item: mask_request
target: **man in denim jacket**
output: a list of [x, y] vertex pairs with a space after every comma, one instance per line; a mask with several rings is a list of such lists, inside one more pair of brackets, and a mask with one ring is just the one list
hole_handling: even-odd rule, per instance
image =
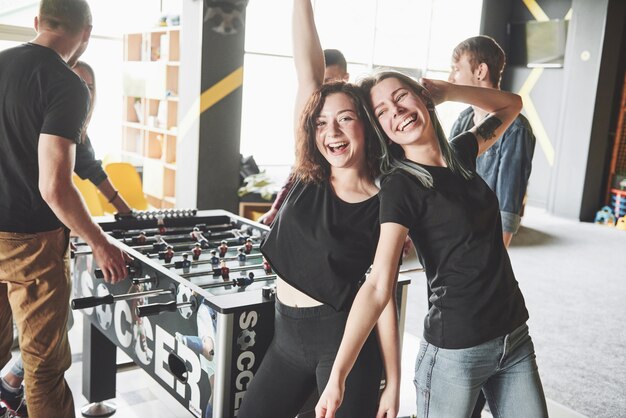
[[[524, 199], [531, 170], [536, 140], [528, 120], [520, 114], [503, 135], [488, 151], [477, 158], [477, 172], [497, 195], [500, 207], [503, 229], [503, 238], [505, 246], [509, 246], [512, 237], [519, 228]], [[485, 36], [477, 36], [469, 38], [457, 45], [453, 52], [451, 70], [448, 81], [458, 84], [499, 89], [501, 77], [505, 64], [505, 55], [502, 49], [492, 38]], [[470, 107], [463, 111], [453, 125], [450, 136], [452, 138], [469, 129], [488, 114], [481, 109]]]

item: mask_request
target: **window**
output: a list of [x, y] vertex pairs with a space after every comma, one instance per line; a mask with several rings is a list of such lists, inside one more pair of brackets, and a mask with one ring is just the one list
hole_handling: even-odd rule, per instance
[[[131, 1], [121, 0], [88, 0], [93, 18], [93, 28], [90, 44], [81, 59], [91, 65], [95, 71], [97, 90], [97, 101], [88, 132], [98, 158], [119, 154], [121, 148], [122, 94], [122, 58], [123, 54], [122, 35], [127, 32], [141, 30], [155, 26], [163, 14], [180, 14], [182, 4], [181, 0], [135, 0]], [[39, 0], [0, 0], [0, 50], [14, 46], [33, 38], [35, 34], [32, 30], [34, 17], [38, 10]], [[5, 29], [2, 25], [11, 25]]]
[[[452, 50], [463, 39], [478, 34], [483, 0], [314, 0], [316, 23], [323, 47], [340, 49], [347, 58], [352, 82], [375, 66], [399, 68], [414, 76], [422, 75], [447, 80]], [[272, 0], [274, 6], [269, 9], [264, 1], [250, 1], [246, 15], [245, 73], [243, 99], [241, 150], [243, 155], [253, 155], [257, 163], [279, 182], [286, 177], [294, 159], [293, 111], [296, 83], [291, 54], [291, 0]], [[444, 129], [448, 132], [457, 116], [467, 105], [448, 102], [437, 109]]]

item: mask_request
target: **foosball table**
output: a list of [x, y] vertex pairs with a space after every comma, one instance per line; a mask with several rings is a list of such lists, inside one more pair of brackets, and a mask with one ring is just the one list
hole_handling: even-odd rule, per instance
[[[115, 239], [114, 244], [134, 258], [128, 266], [128, 278], [114, 285], [105, 283], [87, 245], [78, 241], [75, 253], [73, 309], [80, 309], [85, 315], [83, 334], [83, 394], [91, 404], [82, 410], [84, 416], [111, 416], [116, 408], [105, 401], [115, 397], [116, 381], [116, 351], [118, 347], [152, 377], [194, 416], [205, 418], [236, 418], [239, 406], [273, 336], [275, 275], [259, 251], [259, 246], [270, 228], [222, 210], [208, 210], [204, 211], [173, 209], [155, 211], [135, 212], [130, 217], [98, 217], [98, 224]], [[399, 280], [397, 291], [401, 336], [403, 329], [408, 279]]]

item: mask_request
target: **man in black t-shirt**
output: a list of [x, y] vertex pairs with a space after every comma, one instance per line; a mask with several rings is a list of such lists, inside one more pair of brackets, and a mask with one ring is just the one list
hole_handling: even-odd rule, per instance
[[[88, 109], [89, 95], [84, 83], [70, 69], [88, 45], [91, 29], [91, 14], [86, 0], [42, 0], [35, 21], [36, 37], [32, 42], [0, 52], [0, 359], [0, 369], [9, 360], [12, 340], [12, 317], [17, 324], [25, 371], [26, 398], [30, 417], [74, 417], [72, 394], [62, 376], [71, 363], [66, 327], [70, 288], [68, 227], [91, 245], [96, 262], [103, 270], [107, 281], [117, 282], [126, 276], [126, 257], [91, 219], [81, 198], [71, 179], [76, 145], [80, 140], [81, 132]], [[20, 395], [14, 393], [15, 389], [0, 381], [0, 395]]]

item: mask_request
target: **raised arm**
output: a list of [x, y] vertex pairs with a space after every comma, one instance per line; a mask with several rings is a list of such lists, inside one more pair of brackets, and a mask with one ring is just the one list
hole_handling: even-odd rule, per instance
[[489, 114], [471, 129], [478, 139], [479, 155], [483, 153], [497, 141], [519, 114], [522, 108], [522, 98], [516, 94], [495, 89], [453, 84], [440, 80], [427, 79], [423, 78], [421, 81], [431, 94], [436, 105], [445, 101], [453, 101], [466, 103], [478, 107]]
[[315, 25], [311, 0], [294, 0], [293, 4], [292, 25], [293, 48], [294, 60], [296, 69], [298, 85], [294, 115], [297, 126], [301, 113], [307, 101], [313, 92], [322, 85], [324, 76], [325, 65], [323, 52]]
[[330, 418], [335, 416], [335, 412], [342, 402], [346, 378], [352, 368], [365, 341], [392, 297], [397, 274], [398, 265], [408, 228], [395, 223], [383, 223], [372, 270], [357, 294], [349, 314], [348, 319], [341, 344], [334, 362], [329, 381], [316, 406], [316, 418]]

